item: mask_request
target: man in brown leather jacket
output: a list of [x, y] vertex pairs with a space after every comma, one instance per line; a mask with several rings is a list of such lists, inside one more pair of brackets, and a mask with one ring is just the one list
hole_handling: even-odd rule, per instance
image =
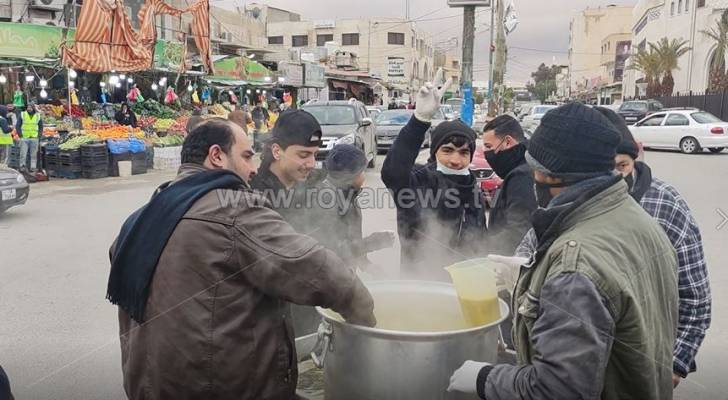
[[[239, 126], [221, 119], [211, 119], [197, 126], [186, 139], [182, 151], [182, 168], [171, 184], [160, 187], [148, 204], [129, 218], [111, 249], [112, 266], [107, 297], [119, 307], [120, 338], [125, 391], [130, 399], [215, 399], [286, 400], [295, 398], [297, 371], [295, 344], [290, 321], [289, 302], [327, 307], [339, 312], [350, 322], [370, 326], [375, 324], [371, 296], [352, 270], [334, 254], [309, 237], [296, 233], [277, 213], [266, 206], [266, 200], [249, 189], [248, 182], [255, 171], [250, 140]], [[178, 209], [185, 204], [191, 204], [187, 210]]]

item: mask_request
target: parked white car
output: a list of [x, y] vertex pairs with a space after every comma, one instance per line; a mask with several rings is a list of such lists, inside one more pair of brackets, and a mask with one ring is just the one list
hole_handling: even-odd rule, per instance
[[523, 119], [521, 123], [524, 130], [528, 130], [532, 132], [540, 125], [541, 118], [549, 111], [558, 107], [555, 105], [538, 105], [533, 107], [527, 115]]
[[714, 153], [720, 153], [728, 144], [728, 122], [723, 121], [710, 113], [693, 108], [685, 108], [681, 109], [666, 109], [648, 116], [629, 127], [635, 139], [642, 143], [645, 148], [679, 149], [684, 153], [699, 153], [705, 148]]

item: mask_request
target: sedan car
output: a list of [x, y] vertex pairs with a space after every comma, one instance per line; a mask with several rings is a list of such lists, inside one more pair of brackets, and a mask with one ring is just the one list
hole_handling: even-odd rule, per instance
[[491, 208], [494, 206], [497, 192], [501, 186], [503, 181], [493, 170], [489, 165], [484, 156], [484, 148], [482, 145], [478, 145], [473, 156], [473, 160], [470, 165], [470, 170], [475, 176], [478, 183], [485, 195], [486, 205]]
[[456, 119], [456, 115], [453, 106], [449, 104], [441, 104], [440, 109], [443, 113], [445, 117], [446, 120], [454, 120]]
[[707, 112], [696, 109], [667, 109], [660, 112], [655, 113], [639, 121], [629, 128], [636, 140], [642, 143], [645, 148], [679, 149], [684, 153], [699, 153], [705, 148], [714, 153], [720, 153], [728, 144], [728, 123]]
[[662, 104], [654, 100], [635, 100], [625, 102], [618, 108], [617, 113], [625, 119], [625, 121], [628, 125], [633, 124], [651, 114], [658, 111], [662, 110], [663, 108]]
[[537, 105], [531, 109], [529, 114], [524, 117], [521, 124], [524, 130], [529, 130], [533, 132], [540, 124], [541, 118], [549, 111], [558, 107], [555, 105]]
[[[401, 130], [408, 122], [414, 114], [414, 110], [406, 110], [398, 109], [396, 110], [386, 110], [379, 114], [375, 121], [376, 126], [377, 144], [377, 150], [382, 153], [386, 153], [392, 145]], [[428, 129], [423, 147], [429, 146], [430, 138], [430, 133]]]
[[354, 100], [348, 101], [328, 101], [308, 103], [301, 108], [312, 114], [322, 127], [322, 145], [316, 156], [316, 160], [323, 161], [333, 147], [339, 144], [350, 144], [359, 147], [365, 154], [369, 161], [368, 168], [375, 168], [377, 148], [375, 128], [372, 119], [368, 117], [368, 113], [365, 107], [361, 102]]
[[29, 185], [24, 178], [22, 174], [12, 169], [4, 168], [0, 167], [0, 214], [13, 207], [25, 204], [29, 195]]
[[384, 109], [383, 107], [379, 106], [366, 106], [370, 118], [375, 119]]

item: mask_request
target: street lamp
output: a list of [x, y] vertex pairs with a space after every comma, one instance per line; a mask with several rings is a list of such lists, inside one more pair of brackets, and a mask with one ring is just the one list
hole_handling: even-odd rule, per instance
[[271, 82], [272, 78], [270, 76], [266, 76], [264, 79], [265, 82]]
[[0, 74], [0, 84], [5, 84], [7, 81], [7, 79], [5, 75], [4, 74]]
[[116, 84], [114, 85], [116, 88], [120, 88], [121, 86], [121, 82], [116, 82]]
[[68, 72], [68, 74], [71, 79], [75, 79], [77, 76], [77, 72], [75, 70], [71, 69], [69, 69]]
[[42, 89], [40, 93], [40, 97], [44, 99], [47, 98], [47, 93], [45, 89]]
[[100, 82], [99, 84], [101, 88], [104, 88], [106, 86], [106, 82]]
[[131, 84], [134, 82], [134, 79], [130, 77], [127, 79], [127, 81], [130, 85]]
[[75, 87], [75, 82], [73, 81], [69, 81], [68, 84], [69, 88], [71, 88]]
[[119, 82], [119, 76], [115, 75], [111, 75], [109, 79], [109, 84], [116, 86]]
[[158, 85], [155, 83], [154, 83], [151, 85], [151, 89], [154, 91], [158, 90]]
[[193, 88], [192, 84], [188, 84], [187, 89], [188, 92], [192, 92]]
[[25, 81], [29, 83], [34, 81], [35, 77], [34, 75], [30, 74], [29, 74], [25, 76]]
[[283, 84], [285, 82], [285, 78], [283, 77], [279, 77], [278, 79], [278, 83], [281, 84]]
[[41, 79], [39, 82], [39, 86], [42, 88], [46, 88], [47, 86], [47, 81], [45, 79]]

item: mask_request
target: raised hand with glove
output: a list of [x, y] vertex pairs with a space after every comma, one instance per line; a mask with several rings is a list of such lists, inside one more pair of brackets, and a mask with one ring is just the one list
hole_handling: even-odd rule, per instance
[[452, 83], [452, 79], [448, 79], [444, 84], [442, 82], [443, 72], [441, 67], [436, 73], [436, 78], [435, 83], [428, 82], [418, 90], [415, 96], [415, 109], [414, 116], [420, 121], [430, 123], [437, 112], [438, 111], [443, 94], [449, 89]]
[[485, 368], [491, 369], [493, 367], [490, 363], [466, 360], [461, 367], [456, 370], [450, 378], [450, 382], [447, 391], [450, 392], [459, 392], [472, 394], [476, 394], [482, 397], [485, 386], [485, 382], [479, 382], [479, 378], [481, 371]]
[[487, 258], [497, 264], [495, 268], [496, 280], [496, 285], [499, 291], [502, 290], [506, 290], [512, 293], [518, 278], [519, 270], [521, 266], [528, 263], [530, 259], [523, 257], [513, 257], [489, 254]]

